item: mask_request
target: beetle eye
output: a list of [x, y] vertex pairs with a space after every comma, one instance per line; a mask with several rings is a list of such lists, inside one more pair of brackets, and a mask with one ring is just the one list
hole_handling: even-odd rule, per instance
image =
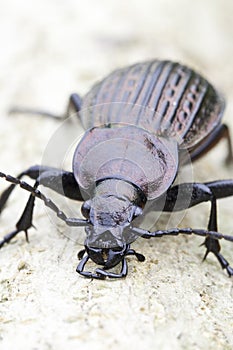
[[87, 202], [84, 202], [81, 208], [82, 215], [86, 218], [89, 218], [91, 206], [90, 203], [90, 201], [85, 201]]

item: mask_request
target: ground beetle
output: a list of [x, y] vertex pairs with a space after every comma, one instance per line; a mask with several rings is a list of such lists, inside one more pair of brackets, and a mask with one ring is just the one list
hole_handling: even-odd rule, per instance
[[[227, 138], [229, 149], [227, 161], [233, 160], [229, 130], [221, 121], [225, 104], [223, 99], [210, 83], [192, 69], [178, 63], [167, 61], [152, 60], [116, 70], [94, 86], [82, 99], [76, 94], [71, 94], [66, 117], [73, 111], [77, 113], [86, 131], [75, 151], [73, 158], [73, 172], [42, 166], [34, 166], [22, 172], [17, 178], [0, 173], [0, 177], [4, 178], [12, 184], [2, 193], [0, 204], [1, 211], [16, 184], [31, 193], [22, 215], [16, 225], [16, 229], [4, 237], [0, 243], [0, 247], [7, 243], [20, 232], [24, 231], [27, 239], [28, 230], [32, 225], [33, 210], [35, 198], [39, 198], [69, 226], [84, 226], [86, 234], [85, 247], [78, 255], [80, 262], [76, 271], [86, 277], [100, 279], [125, 277], [127, 273], [126, 255], [135, 255], [139, 261], [144, 261], [145, 257], [130, 248], [130, 244], [139, 237], [146, 238], [183, 234], [194, 234], [206, 237], [203, 245], [207, 248], [204, 260], [210, 251], [214, 254], [229, 276], [233, 276], [233, 270], [227, 261], [220, 253], [219, 238], [233, 242], [233, 237], [219, 233], [217, 227], [216, 199], [233, 195], [233, 180], [221, 180], [204, 183], [185, 183], [173, 185], [180, 167], [187, 163], [187, 153], [193, 162], [204, 154], [223, 138]], [[158, 209], [167, 212], [186, 209], [208, 200], [211, 204], [209, 223], [207, 229], [178, 228], [151, 232], [132, 225], [134, 219], [141, 216], [147, 202], [153, 203], [153, 210]], [[83, 201], [82, 212], [85, 219], [69, 218], [48, 198], [37, 189], [38, 185], [43, 185], [74, 200]], [[89, 258], [104, 268], [97, 268], [94, 273], [83, 270]], [[35, 180], [34, 188], [20, 179], [26, 175]], [[108, 271], [121, 262], [121, 269], [120, 273]], [[190, 194], [189, 201], [185, 200], [176, 205], [178, 194], [184, 199]], [[62, 178], [62, 191], [58, 184]]]

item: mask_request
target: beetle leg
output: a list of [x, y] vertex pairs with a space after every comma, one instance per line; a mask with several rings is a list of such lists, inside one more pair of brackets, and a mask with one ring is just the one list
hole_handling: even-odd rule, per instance
[[205, 184], [211, 191], [216, 199], [225, 198], [229, 196], [233, 196], [233, 180], [231, 179], [229, 180], [218, 180], [210, 182], [205, 183]]
[[217, 258], [221, 265], [223, 269], [226, 269], [229, 276], [233, 276], [233, 269], [229, 265], [226, 259], [219, 253], [220, 249], [220, 245], [214, 243], [214, 241], [222, 239], [233, 242], [233, 236], [224, 235], [218, 232], [201, 229], [183, 228], [182, 229], [178, 228], [171, 229], [167, 230], [159, 230], [152, 232], [148, 231], [138, 228], [132, 227], [131, 230], [136, 233], [143, 238], [147, 239], [160, 237], [165, 236], [175, 236], [181, 234], [188, 234], [186, 235], [195, 234], [201, 236], [206, 237], [206, 241], [204, 243], [207, 249], [207, 252], [204, 258], [205, 258], [210, 250]]
[[55, 212], [58, 217], [62, 220], [65, 221], [68, 226], [85, 226], [90, 225], [89, 221], [87, 220], [75, 218], [67, 218], [63, 211], [60, 210], [52, 200], [48, 198], [41, 192], [37, 189], [38, 183], [37, 181], [34, 186], [35, 187], [33, 187], [27, 183], [11, 176], [0, 172], [0, 177], [7, 179], [5, 180], [19, 186], [33, 195], [31, 196], [38, 198], [43, 201], [45, 205]]
[[68, 118], [73, 113], [78, 113], [81, 109], [82, 104], [82, 100], [80, 96], [76, 93], [74, 93], [70, 95], [68, 104], [66, 113], [65, 114], [65, 118]]
[[[192, 191], [191, 199], [189, 205], [191, 207], [202, 202], [207, 201], [211, 201], [211, 208], [209, 221], [208, 226], [208, 230], [218, 232], [217, 221], [217, 215], [216, 200], [222, 198], [228, 197], [233, 195], [233, 180], [218, 180], [216, 181], [208, 182], [204, 184], [195, 183], [193, 184], [181, 184], [179, 188], [179, 186], [175, 186], [168, 191], [164, 211], [170, 211], [174, 210], [175, 205], [177, 210], [186, 209], [182, 207], [182, 203], [185, 203], [185, 200], [182, 200], [182, 196], [185, 198], [186, 195]], [[221, 248], [220, 243], [215, 239], [208, 236], [203, 244], [207, 249], [205, 254], [204, 259], [205, 260], [209, 252], [213, 253], [221, 264], [222, 268], [227, 270], [229, 276], [233, 275], [233, 271], [229, 264], [223, 256], [219, 253]], [[178, 194], [180, 196], [179, 201], [179, 205], [176, 204], [176, 199], [178, 198]]]
[[35, 165], [22, 172], [15, 178], [8, 175], [8, 180], [6, 181], [12, 182], [12, 186], [11, 184], [1, 195], [0, 200], [0, 214], [2, 210], [3, 210], [8, 199], [15, 187], [18, 183], [18, 179], [19, 180], [24, 176], [28, 176], [32, 179], [36, 180], [39, 176], [41, 174], [45, 171], [46, 171], [51, 168], [43, 166]]
[[63, 119], [63, 116], [58, 115], [51, 113], [48, 111], [34, 109], [25, 107], [26, 108], [22, 107], [15, 106], [11, 108], [10, 108], [8, 112], [8, 114], [29, 114], [36, 115], [44, 117], [47, 117], [60, 120]]
[[39, 184], [36, 180], [34, 187], [31, 186], [25, 182], [13, 177], [0, 172], [0, 177], [4, 178], [15, 185], [18, 185], [25, 190], [31, 193], [31, 194], [22, 215], [21, 216], [16, 225], [16, 230], [5, 236], [0, 242], [0, 249], [5, 243], [9, 243], [19, 232], [24, 231], [26, 235], [26, 239], [28, 240], [27, 231], [32, 225], [33, 227], [32, 220], [34, 205], [35, 198], [38, 198], [42, 200], [46, 206], [56, 213], [57, 216], [62, 220], [69, 226], [86, 226], [90, 223], [86, 220], [75, 218], [67, 218], [65, 214], [60, 210], [52, 200], [48, 198], [40, 192], [37, 188]]
[[[214, 197], [211, 202], [211, 208], [208, 226], [208, 230], [211, 231], [218, 231], [217, 224], [217, 211], [216, 200]], [[215, 254], [219, 252], [221, 248], [221, 247], [218, 241], [210, 237], [207, 237], [202, 245], [206, 245], [205, 246], [207, 249], [203, 259], [204, 261], [209, 253], [209, 252], [213, 252]]]
[[137, 229], [139, 234], [144, 238], [157, 237], [164, 235], [191, 234], [192, 233], [206, 237], [204, 244], [207, 249], [204, 259], [206, 258], [209, 252], [211, 252], [216, 256], [222, 267], [227, 270], [229, 276], [233, 276], [233, 269], [231, 268], [226, 260], [219, 252], [221, 248], [218, 240], [222, 238], [233, 242], [233, 237], [220, 234], [217, 228], [217, 219], [216, 200], [222, 198], [233, 196], [233, 180], [219, 180], [215, 181], [209, 182], [203, 184], [201, 183], [184, 183], [168, 189], [166, 194], [153, 204], [152, 209], [156, 211], [156, 207], [161, 210], [161, 203], [164, 203], [163, 211], [169, 212], [183, 210], [204, 202], [211, 201], [211, 208], [208, 226], [208, 230], [198, 230], [189, 228], [187, 229], [178, 229], [178, 228], [165, 231], [156, 231], [153, 233], [139, 229], [132, 228], [134, 233]]
[[203, 260], [205, 260], [209, 252], [211, 252], [215, 255], [219, 262], [222, 268], [222, 269], [226, 269], [227, 273], [228, 273], [229, 277], [233, 276], [233, 269], [229, 264], [227, 260], [219, 253], [221, 248], [219, 242], [214, 239], [210, 237], [207, 237], [202, 245], [204, 245], [207, 249], [205, 254]]
[[[184, 183], [174, 186], [167, 190], [166, 194], [152, 204], [151, 208], [154, 210], [162, 210], [166, 212], [170, 212], [184, 210], [192, 207], [203, 202], [211, 201], [214, 198], [219, 199], [228, 197], [233, 195], [233, 180], [219, 180], [210, 182], [202, 183]], [[165, 203], [162, 208], [161, 203]]]
[[48, 170], [41, 173], [37, 180], [39, 184], [49, 188], [58, 193], [66, 197], [74, 200], [83, 201], [83, 198], [81, 194], [80, 189], [76, 181], [72, 172], [70, 172], [58, 169], [48, 168]]
[[[83, 201], [79, 187], [74, 177], [73, 173], [59, 169], [46, 166], [35, 165], [29, 168], [18, 175], [17, 179], [21, 179], [23, 176], [27, 176], [37, 181], [39, 184], [49, 188], [69, 198]], [[11, 185], [1, 194], [0, 201], [0, 214], [3, 209], [8, 199], [17, 184], [17, 181]]]
[[[25, 208], [19, 220], [16, 225], [16, 230], [9, 234], [4, 237], [2, 241], [0, 241], [0, 249], [5, 243], [9, 243], [12, 238], [22, 231], [24, 231], [26, 236], [26, 240], [28, 241], [28, 229], [33, 226], [32, 221], [35, 197], [33, 191], [41, 184], [52, 189], [57, 192], [66, 196], [66, 197], [78, 200], [82, 200], [81, 194], [79, 188], [75, 179], [74, 178], [73, 173], [64, 171], [59, 169], [43, 166], [36, 165], [31, 167], [23, 172], [16, 178], [2, 173], [1, 177], [5, 177], [6, 180], [12, 183], [2, 194], [0, 198], [0, 214], [3, 209], [8, 199], [15, 187], [18, 184], [23, 188], [28, 190], [32, 193], [29, 198]], [[19, 180], [24, 176], [28, 176], [33, 179], [36, 179], [36, 182], [33, 188], [31, 186], [31, 192], [30, 190], [30, 186], [27, 187], [27, 185]], [[72, 223], [68, 218], [66, 223], [71, 225]], [[57, 213], [60, 211], [57, 207]]]
[[165, 195], [165, 201], [164, 197], [155, 202], [152, 208], [156, 210], [157, 205], [160, 211], [161, 209], [161, 205], [160, 200], [164, 204], [163, 211], [168, 212], [178, 211], [187, 209], [200, 203], [209, 201], [213, 198], [213, 194], [210, 188], [206, 184], [198, 183], [184, 183], [177, 185], [168, 189]]
[[43, 117], [47, 117], [59, 120], [63, 120], [67, 118], [74, 112], [76, 113], [80, 111], [81, 107], [82, 101], [81, 97], [77, 94], [75, 93], [70, 96], [68, 104], [67, 109], [64, 114], [60, 115], [58, 115], [42, 110], [38, 110], [29, 108], [25, 108], [16, 106], [11, 108], [8, 112], [10, 114], [14, 114], [18, 113], [23, 114], [27, 114], [38, 115]]
[[[16, 224], [16, 230], [4, 236], [2, 240], [0, 242], [0, 248], [5, 244], [10, 242], [16, 235], [22, 231], [26, 232], [25, 233], [27, 243], [28, 241], [28, 228], [29, 230], [33, 226], [32, 221], [34, 205], [35, 200], [35, 196], [31, 194], [26, 205], [24, 210], [20, 218]], [[39, 184], [35, 184], [35, 190], [38, 185]]]
[[[225, 268], [229, 276], [233, 276], [233, 270], [230, 266], [227, 260], [219, 253], [221, 249], [220, 242], [210, 237], [207, 237], [203, 243], [203, 244], [206, 248], [206, 252], [204, 256], [203, 260], [205, 260], [210, 251], [211, 252], [215, 255], [219, 262], [223, 270]], [[217, 214], [216, 199], [214, 198], [211, 202], [211, 209], [208, 227], [208, 230], [212, 231], [216, 231], [218, 230], [217, 225]]]
[[199, 158], [203, 156], [205, 154], [211, 149], [221, 140], [224, 138], [227, 140], [228, 150], [228, 154], [226, 158], [226, 162], [227, 164], [231, 162], [233, 162], [233, 157], [232, 144], [229, 129], [227, 125], [223, 124], [219, 124], [201, 143], [199, 143], [197, 147], [192, 151], [191, 152], [191, 160], [194, 161]]

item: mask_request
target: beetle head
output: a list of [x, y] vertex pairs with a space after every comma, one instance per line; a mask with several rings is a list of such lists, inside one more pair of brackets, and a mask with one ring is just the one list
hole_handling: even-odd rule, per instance
[[96, 196], [92, 199], [85, 202], [82, 206], [82, 214], [90, 221], [90, 225], [85, 228], [87, 236], [86, 241], [86, 247], [109, 249], [112, 248], [117, 249], [114, 251], [120, 251], [124, 245], [135, 240], [136, 237], [130, 233], [129, 226], [134, 218], [142, 214], [142, 209], [138, 206], [131, 202], [128, 198], [114, 195], [103, 195], [99, 196]]
[[[143, 261], [144, 257], [130, 248], [130, 243], [137, 239], [138, 235], [130, 227], [132, 220], [142, 214], [142, 209], [146, 200], [141, 191], [133, 185], [127, 182], [117, 179], [107, 179], [98, 183], [96, 187], [95, 192], [91, 199], [84, 202], [81, 209], [84, 217], [88, 219], [89, 225], [85, 227], [86, 234], [85, 247], [78, 255], [81, 261], [77, 268], [77, 272], [87, 277], [101, 279], [107, 277], [121, 278], [127, 274], [127, 265], [125, 256], [130, 255], [136, 255], [138, 260]], [[85, 265], [89, 258], [98, 265], [103, 265], [102, 269], [99, 268], [93, 273], [84, 270]], [[122, 264], [121, 272], [119, 274], [105, 271], [119, 264]], [[84, 252], [88, 254], [82, 259]]]

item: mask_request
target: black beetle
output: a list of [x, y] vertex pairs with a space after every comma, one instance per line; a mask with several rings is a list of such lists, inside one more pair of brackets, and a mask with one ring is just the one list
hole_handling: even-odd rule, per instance
[[[228, 161], [233, 160], [230, 136], [227, 126], [220, 123], [225, 105], [223, 99], [219, 94], [202, 76], [186, 66], [169, 61], [152, 60], [117, 70], [95, 85], [82, 100], [76, 93], [71, 95], [66, 116], [70, 115], [73, 110], [77, 113], [84, 127], [87, 131], [76, 149], [73, 159], [73, 173], [45, 166], [34, 166], [21, 173], [17, 178], [0, 173], [1, 177], [12, 183], [2, 194], [0, 202], [1, 211], [16, 184], [31, 193], [22, 215], [16, 225], [16, 229], [4, 237], [0, 244], [0, 248], [23, 230], [27, 236], [28, 229], [32, 226], [33, 209], [35, 198], [39, 198], [69, 226], [85, 226], [86, 236], [85, 249], [79, 252], [78, 257], [82, 259], [77, 268], [77, 272], [87, 277], [100, 279], [125, 277], [127, 273], [126, 255], [135, 255], [139, 261], [144, 261], [145, 257], [130, 248], [130, 244], [139, 237], [148, 238], [166, 235], [195, 234], [205, 237], [206, 256], [210, 251], [214, 254], [229, 276], [233, 276], [233, 270], [220, 252], [219, 239], [223, 238], [233, 242], [233, 237], [218, 233], [216, 203], [217, 199], [233, 195], [233, 180], [221, 180], [204, 183], [183, 183], [179, 185], [173, 185], [180, 166], [187, 164], [187, 153], [193, 161], [202, 156], [222, 138], [227, 138], [229, 148]], [[148, 201], [153, 202], [153, 208], [167, 212], [186, 209], [205, 201], [210, 201], [211, 205], [208, 229], [179, 228], [150, 232], [133, 226], [132, 221], [143, 213], [145, 205]], [[82, 213], [85, 219], [69, 218], [49, 199], [36, 188], [40, 185], [44, 185], [69, 198], [80, 201], [85, 200], [82, 206]], [[97, 268], [95, 272], [84, 271], [85, 265], [89, 258], [104, 268]], [[36, 181], [34, 187], [20, 180], [25, 174]], [[119, 273], [108, 271], [120, 263], [122, 267]], [[185, 200], [176, 205], [178, 194], [184, 199], [190, 194], [189, 201]], [[62, 191], [58, 184], [62, 178]], [[89, 108], [98, 105], [97, 109]]]

